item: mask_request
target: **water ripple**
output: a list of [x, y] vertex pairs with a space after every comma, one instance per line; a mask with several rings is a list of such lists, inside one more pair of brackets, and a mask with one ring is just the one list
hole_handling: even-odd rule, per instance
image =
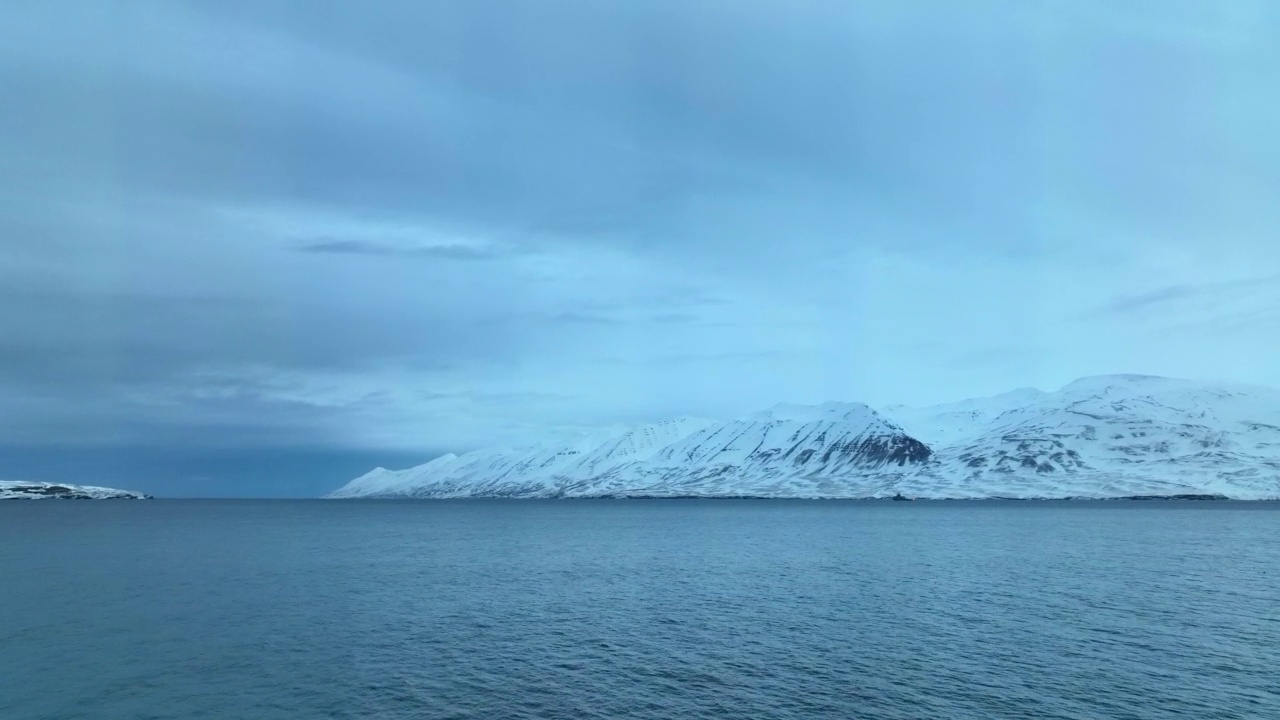
[[61, 503], [0, 510], [0, 718], [219, 718], [602, 718], [1280, 718], [1280, 590], [1280, 513], [1275, 505], [1220, 503], [1014, 503], [598, 502], [244, 503], [158, 502], [122, 505]]

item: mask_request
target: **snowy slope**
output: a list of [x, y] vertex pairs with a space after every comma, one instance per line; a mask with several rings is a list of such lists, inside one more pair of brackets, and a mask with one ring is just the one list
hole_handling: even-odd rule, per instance
[[924, 462], [930, 454], [929, 449], [866, 405], [829, 403], [814, 407], [780, 405], [747, 418], [711, 425], [658, 451], [648, 462], [622, 469], [615, 477], [598, 478], [573, 488], [577, 494], [712, 495], [746, 495], [770, 497], [863, 497], [877, 493], [906, 468]]
[[933, 462], [902, 484], [903, 493], [949, 497], [1112, 497], [1138, 495], [1219, 494], [1242, 499], [1280, 498], [1280, 394], [1271, 389], [1207, 384], [1168, 378], [1126, 375], [1083, 378], [1053, 393], [1019, 391], [988, 399], [921, 409], [897, 409], [905, 427], [937, 450]]
[[563, 476], [577, 480], [588, 480], [599, 477], [617, 469], [648, 460], [655, 454], [674, 443], [704, 429], [714, 423], [706, 419], [685, 417], [642, 426], [625, 431], [585, 454], [577, 461], [563, 470]]
[[1004, 414], [1038, 402], [1050, 394], [1036, 389], [1024, 388], [985, 398], [968, 399], [955, 403], [923, 408], [917, 408], [899, 405], [882, 408], [882, 412], [901, 424], [908, 432], [933, 447], [940, 447], [985, 432], [990, 422]]
[[620, 433], [583, 438], [568, 445], [520, 450], [481, 450], [455, 458], [447, 456], [405, 471], [376, 470], [349, 483], [329, 497], [452, 497], [475, 496], [521, 497], [737, 495], [827, 497], [859, 497], [880, 492], [907, 467], [920, 464], [929, 456], [929, 449], [865, 405], [832, 403], [815, 407], [781, 406], [727, 424], [689, 418], [653, 424]]
[[0, 481], [0, 500], [11, 499], [145, 499], [150, 497], [141, 493], [104, 487], [32, 482]]
[[507, 497], [539, 496], [555, 494], [556, 480], [566, 467], [576, 464], [587, 454], [611, 439], [617, 432], [603, 431], [564, 443], [545, 447], [480, 449], [459, 456], [445, 455], [426, 464], [405, 470], [393, 471], [379, 468], [353, 481], [330, 496], [335, 498], [378, 496], [416, 497], [463, 497], [474, 496]]
[[375, 470], [339, 489], [330, 497], [576, 497], [633, 496], [882, 497], [897, 493], [924, 498], [1016, 497], [1021, 498], [1114, 497], [1141, 495], [1217, 494], [1240, 499], [1280, 498], [1280, 392], [1265, 388], [1229, 386], [1144, 376], [1103, 376], [1079, 380], [1055, 392], [1021, 389], [991, 397], [926, 408], [891, 407], [882, 414], [858, 403], [828, 403], [817, 406], [782, 405], [726, 423], [684, 418], [623, 431], [610, 430], [543, 448], [480, 450], [460, 456], [447, 455], [407, 471]]

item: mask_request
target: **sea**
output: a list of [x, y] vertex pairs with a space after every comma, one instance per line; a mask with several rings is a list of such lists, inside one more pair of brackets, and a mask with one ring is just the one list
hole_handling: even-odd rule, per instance
[[1172, 501], [1048, 502], [930, 502], [745, 500], [153, 501], [44, 501], [0, 502], [0, 717], [5, 720], [318, 719], [732, 718], [737, 719], [1280, 718], [1280, 503]]

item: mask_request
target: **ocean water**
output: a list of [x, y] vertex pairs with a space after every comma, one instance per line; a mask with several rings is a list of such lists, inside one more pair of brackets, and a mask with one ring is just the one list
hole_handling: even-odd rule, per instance
[[670, 501], [149, 501], [0, 503], [0, 718], [135, 720], [154, 718], [485, 718], [1280, 718], [1280, 504], [1219, 502], [935, 503], [674, 500]]

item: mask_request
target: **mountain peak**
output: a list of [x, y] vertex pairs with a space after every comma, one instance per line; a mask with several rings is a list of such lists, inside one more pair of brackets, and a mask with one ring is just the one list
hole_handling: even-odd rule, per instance
[[859, 422], [869, 424], [874, 421], [885, 421], [876, 411], [863, 403], [830, 401], [815, 405], [804, 405], [788, 403], [780, 403], [752, 416], [752, 419], [802, 422], [833, 421]]
[[1068, 383], [1060, 389], [1064, 391], [1072, 389], [1088, 389], [1112, 386], [1144, 386], [1169, 383], [1174, 384], [1187, 384], [1191, 381], [1181, 380], [1155, 375], [1133, 374], [1109, 374], [1105, 375], [1085, 376]]

